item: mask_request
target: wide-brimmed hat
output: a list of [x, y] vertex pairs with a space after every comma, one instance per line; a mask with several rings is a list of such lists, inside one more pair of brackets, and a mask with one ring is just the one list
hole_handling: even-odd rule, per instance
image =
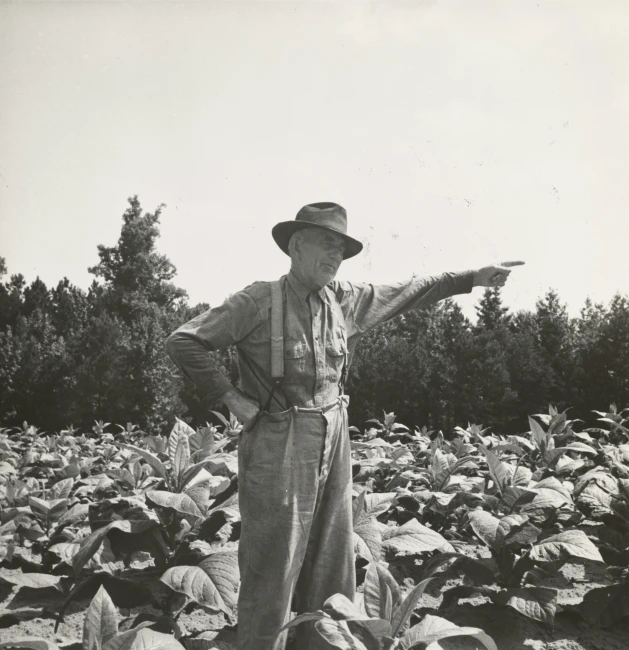
[[289, 254], [288, 245], [291, 236], [298, 230], [313, 226], [325, 229], [339, 234], [345, 239], [346, 247], [343, 259], [351, 258], [361, 252], [363, 244], [359, 241], [347, 235], [347, 214], [345, 209], [338, 204], [330, 202], [319, 202], [306, 205], [298, 212], [295, 219], [291, 221], [280, 222], [273, 227], [272, 234], [275, 241], [284, 253]]

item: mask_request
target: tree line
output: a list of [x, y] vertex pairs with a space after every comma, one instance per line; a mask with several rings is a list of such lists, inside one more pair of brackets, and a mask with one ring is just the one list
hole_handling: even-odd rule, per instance
[[[144, 212], [137, 197], [130, 198], [116, 246], [98, 246], [99, 262], [88, 270], [95, 277], [87, 292], [71, 284], [66, 277], [50, 289], [38, 278], [28, 286], [20, 273], [9, 276], [4, 259], [0, 257], [0, 422], [4, 426], [20, 425], [25, 420], [48, 431], [59, 431], [71, 425], [88, 431], [97, 420], [124, 425], [129, 421], [152, 433], [168, 430], [176, 415], [197, 426], [213, 419], [211, 412], [221, 405], [203, 403], [190, 383], [184, 380], [165, 353], [164, 340], [177, 326], [210, 308], [206, 302], [191, 306], [186, 292], [174, 284], [175, 266], [157, 250], [162, 205], [153, 212]], [[393, 410], [404, 424], [448, 431], [469, 422], [493, 427], [495, 431], [513, 432], [526, 426], [526, 415], [547, 411], [548, 403], [569, 411], [571, 417], [589, 418], [591, 409], [603, 410], [612, 402], [620, 408], [629, 405], [629, 299], [618, 293], [607, 306], [587, 300], [578, 318], [571, 318], [556, 292], [551, 290], [536, 302], [535, 310], [511, 314], [501, 299], [500, 289], [486, 289], [477, 306], [477, 323], [471, 322], [452, 299], [396, 318], [366, 333], [356, 350], [347, 386], [350, 397], [350, 422], [359, 426], [368, 419]], [[234, 349], [213, 353], [223, 371], [235, 383], [239, 377]]]

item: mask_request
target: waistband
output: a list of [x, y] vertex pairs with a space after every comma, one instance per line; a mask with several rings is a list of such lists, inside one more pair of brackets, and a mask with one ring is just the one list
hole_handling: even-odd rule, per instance
[[347, 408], [349, 401], [349, 395], [341, 395], [333, 401], [325, 405], [318, 407], [302, 407], [294, 406], [287, 410], [273, 413], [263, 412], [263, 417], [264, 417], [274, 420], [280, 420], [292, 414], [302, 414], [306, 415], [313, 414], [322, 414], [336, 408]]
[[328, 411], [336, 407], [342, 406], [347, 407], [349, 403], [349, 395], [341, 395], [332, 402], [326, 405], [319, 407], [308, 408], [293, 406], [289, 411], [308, 413], [323, 413]]

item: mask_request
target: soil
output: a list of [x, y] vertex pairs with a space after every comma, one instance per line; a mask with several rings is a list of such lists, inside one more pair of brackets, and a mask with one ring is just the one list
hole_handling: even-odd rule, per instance
[[[494, 605], [488, 598], [477, 596], [463, 600], [445, 609], [438, 609], [442, 599], [439, 591], [447, 582], [436, 577], [415, 613], [418, 618], [427, 613], [441, 616], [461, 626], [479, 627], [492, 637], [500, 650], [629, 650], [629, 618], [607, 629], [591, 626], [572, 607], [580, 602], [588, 590], [615, 582], [602, 564], [584, 561], [565, 565], [544, 585], [559, 590], [558, 609], [554, 624], [546, 624], [526, 618], [510, 608]], [[53, 641], [63, 648], [80, 649], [84, 614], [90, 602], [89, 598], [72, 603], [63, 622], [55, 633], [55, 617], [63, 595], [54, 588], [38, 589], [18, 588], [0, 584], [0, 642], [27, 637], [38, 637]], [[195, 634], [197, 638], [216, 639], [216, 648], [222, 650], [235, 650], [235, 637], [233, 629], [223, 615], [214, 615], [197, 609], [188, 614], [182, 614], [178, 621], [184, 635]], [[120, 620], [123, 629], [141, 612], [159, 615], [159, 611], [149, 606], [130, 609], [119, 608]], [[483, 647], [468, 639], [448, 639], [439, 643], [444, 650], [470, 650]], [[482, 558], [484, 549], [475, 546], [468, 549], [469, 555]], [[20, 572], [16, 570], [1, 569], [0, 576]], [[461, 584], [456, 581], [447, 581], [448, 585]]]

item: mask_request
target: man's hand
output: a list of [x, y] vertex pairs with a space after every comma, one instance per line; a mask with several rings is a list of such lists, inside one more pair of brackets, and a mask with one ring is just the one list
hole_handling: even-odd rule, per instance
[[474, 277], [473, 286], [491, 287], [491, 288], [504, 286], [508, 277], [511, 272], [510, 267], [523, 265], [526, 262], [520, 261], [509, 261], [496, 265], [484, 267], [476, 271]]
[[239, 421], [243, 423], [243, 430], [246, 431], [252, 426], [261, 408], [259, 404], [246, 396], [237, 388], [233, 388], [221, 398], [223, 402], [233, 414], [237, 417]]

